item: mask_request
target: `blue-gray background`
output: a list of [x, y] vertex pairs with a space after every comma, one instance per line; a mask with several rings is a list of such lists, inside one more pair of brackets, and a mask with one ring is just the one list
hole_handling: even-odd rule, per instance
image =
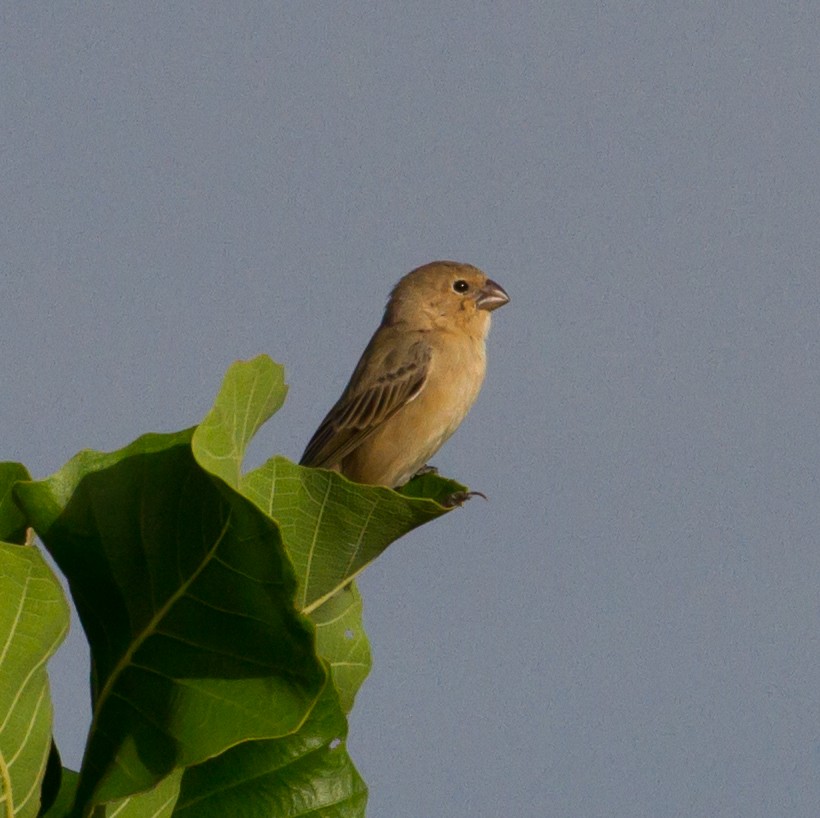
[[[441, 256], [478, 264], [507, 288], [513, 302], [495, 315], [486, 385], [469, 419], [433, 462], [488, 496], [397, 543], [361, 580], [375, 664], [351, 718], [350, 751], [371, 788], [369, 815], [378, 818], [506, 816], [816, 816], [820, 802], [820, 377], [820, 34], [820, 5], [813, 2], [653, 2], [508, 3], [8, 3], [2, 11], [0, 89], [2, 454], [44, 477], [82, 447], [115, 449], [143, 432], [182, 429], [203, 417], [230, 361], [265, 351], [287, 366], [289, 402], [260, 435], [254, 462], [278, 451], [294, 458], [343, 386], [399, 274]], [[52, 667], [59, 744], [68, 763], [78, 764], [88, 717], [85, 649], [78, 626]]]

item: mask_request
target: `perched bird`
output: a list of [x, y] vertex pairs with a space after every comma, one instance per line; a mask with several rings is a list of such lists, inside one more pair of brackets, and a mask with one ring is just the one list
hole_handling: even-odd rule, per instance
[[356, 482], [399, 488], [417, 473], [459, 426], [478, 395], [486, 370], [485, 340], [490, 324], [490, 312], [510, 301], [506, 291], [474, 266], [448, 261], [436, 261], [415, 269], [403, 277], [393, 289], [380, 324], [361, 357], [341, 397], [325, 417], [305, 449], [300, 464], [337, 470]]

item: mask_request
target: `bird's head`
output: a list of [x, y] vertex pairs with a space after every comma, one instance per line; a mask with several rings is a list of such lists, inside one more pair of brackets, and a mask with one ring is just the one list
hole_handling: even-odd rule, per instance
[[492, 280], [481, 270], [471, 265], [448, 261], [435, 261], [420, 267], [405, 275], [393, 289], [385, 311], [383, 324], [390, 325], [404, 323], [415, 329], [461, 329], [483, 337], [489, 328], [490, 312], [507, 303], [510, 299], [502, 287]]

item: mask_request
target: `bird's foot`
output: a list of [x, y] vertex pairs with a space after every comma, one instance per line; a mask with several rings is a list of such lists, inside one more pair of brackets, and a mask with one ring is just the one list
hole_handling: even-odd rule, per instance
[[418, 469], [412, 477], [417, 477], [426, 475], [431, 474], [437, 475], [439, 472], [437, 467], [430, 465], [426, 464]]
[[479, 496], [485, 500], [489, 499], [482, 492], [476, 491], [457, 491], [446, 497], [442, 503], [446, 508], [462, 507], [468, 500], [474, 496]]

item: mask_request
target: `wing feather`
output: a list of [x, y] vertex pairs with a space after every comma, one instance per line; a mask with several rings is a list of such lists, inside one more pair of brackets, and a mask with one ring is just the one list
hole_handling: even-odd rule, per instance
[[419, 340], [408, 346], [402, 357], [388, 354], [384, 360], [374, 360], [370, 350], [377, 338], [373, 339], [358, 365], [344, 393], [324, 419], [306, 447], [300, 463], [308, 466], [332, 468], [398, 411], [417, 396], [423, 388], [429, 371], [431, 348], [425, 340]]

